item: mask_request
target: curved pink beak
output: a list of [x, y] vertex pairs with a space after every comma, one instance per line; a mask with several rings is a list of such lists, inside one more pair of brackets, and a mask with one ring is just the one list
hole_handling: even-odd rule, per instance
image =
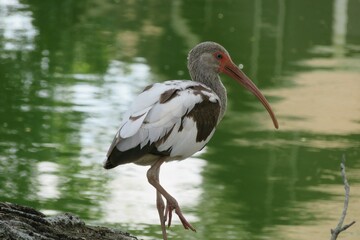
[[224, 64], [221, 68], [221, 71], [237, 81], [248, 90], [254, 94], [260, 101], [266, 109], [268, 112], [271, 118], [276, 129], [278, 129], [279, 125], [274, 113], [270, 105], [267, 100], [264, 96], [252, 81], [229, 59], [229, 61]]

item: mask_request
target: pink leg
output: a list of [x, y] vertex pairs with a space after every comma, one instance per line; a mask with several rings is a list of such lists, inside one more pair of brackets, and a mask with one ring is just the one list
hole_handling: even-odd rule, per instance
[[[164, 201], [163, 201], [161, 193], [158, 191], [156, 191], [156, 199], [157, 207], [159, 215], [161, 226], [163, 238], [163, 240], [167, 240], [167, 234], [165, 225], [166, 219], [166, 217], [164, 213], [165, 209]], [[160, 168], [158, 168], [155, 172], [155, 176], [157, 181], [159, 181], [159, 176]]]
[[[167, 219], [167, 216], [169, 216], [168, 222], [168, 226], [172, 225], [171, 224], [172, 216], [172, 211], [175, 210], [175, 212], [178, 216], [182, 223], [185, 229], [191, 229], [192, 231], [196, 231], [194, 227], [187, 221], [183, 215], [176, 199], [173, 197], [160, 185], [159, 178], [160, 167], [164, 161], [160, 159], [160, 160], [153, 164], [149, 170], [148, 169], [147, 175], [149, 183], [155, 187], [157, 191], [157, 203], [159, 215], [164, 212], [164, 208], [159, 207], [159, 206], [163, 205], [161, 195], [164, 196], [167, 201], [167, 203], [165, 213], [163, 216], [160, 216], [160, 220], [162, 225], [164, 239], [166, 239], [166, 231], [164, 230], [163, 223], [164, 225]], [[164, 234], [165, 231], [165, 236]]]

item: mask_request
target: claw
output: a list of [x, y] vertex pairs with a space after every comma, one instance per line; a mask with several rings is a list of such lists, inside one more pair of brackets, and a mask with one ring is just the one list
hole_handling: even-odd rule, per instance
[[[172, 226], [171, 225], [172, 219], [172, 213], [175, 209], [175, 212], [178, 216], [184, 228], [188, 230], [189, 229], [196, 232], [196, 230], [186, 219], [183, 215], [179, 206], [177, 202], [174, 198], [171, 198], [167, 200], [167, 203], [165, 213], [165, 219], [167, 219], [168, 221], [168, 227]], [[168, 219], [167, 218], [168, 216]]]
[[190, 229], [195, 232], [196, 232], [196, 229], [186, 220], [181, 211], [179, 207], [175, 209], [175, 213], [177, 214], [185, 229]]

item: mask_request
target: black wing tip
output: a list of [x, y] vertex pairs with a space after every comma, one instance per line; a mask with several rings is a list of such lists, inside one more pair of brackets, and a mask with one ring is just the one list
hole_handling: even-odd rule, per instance
[[106, 159], [103, 165], [103, 168], [106, 169], [111, 169], [117, 166], [115, 165], [111, 162], [109, 158], [107, 159]]

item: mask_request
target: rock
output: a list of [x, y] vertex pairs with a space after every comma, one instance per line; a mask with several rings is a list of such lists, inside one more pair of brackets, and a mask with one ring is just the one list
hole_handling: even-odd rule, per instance
[[101, 240], [137, 240], [137, 238], [125, 232], [104, 227], [86, 225], [80, 218], [70, 213], [66, 213], [54, 216], [48, 217], [42, 213], [32, 208], [11, 203], [6, 203], [0, 202], [0, 239], [3, 240]]

